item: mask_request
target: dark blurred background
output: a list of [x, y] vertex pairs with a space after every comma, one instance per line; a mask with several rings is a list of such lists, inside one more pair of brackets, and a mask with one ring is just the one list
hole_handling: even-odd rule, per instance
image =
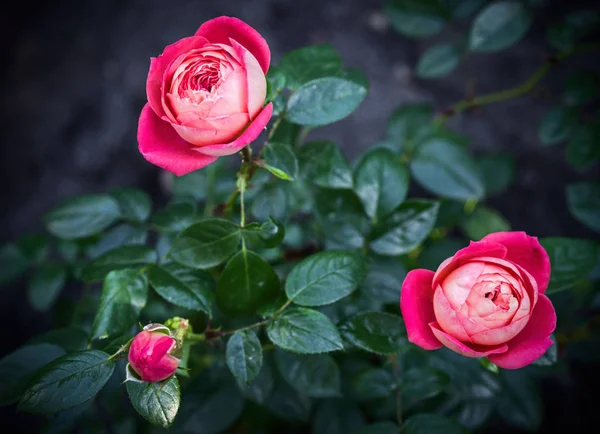
[[[0, 180], [3, 195], [0, 222], [0, 242], [10, 242], [26, 232], [41, 230], [40, 215], [59, 201], [80, 193], [101, 192], [116, 186], [136, 186], [146, 189], [159, 201], [166, 195], [159, 169], [144, 161], [137, 150], [136, 135], [138, 115], [146, 100], [145, 83], [150, 57], [160, 54], [164, 46], [193, 33], [202, 22], [219, 15], [236, 16], [253, 26], [268, 40], [275, 65], [285, 52], [304, 45], [329, 42], [341, 53], [346, 66], [363, 69], [370, 80], [370, 93], [360, 108], [347, 119], [311, 133], [309, 137], [326, 137], [338, 143], [350, 159], [383, 137], [387, 118], [398, 105], [416, 101], [429, 101], [440, 111], [465, 96], [466, 83], [472, 81], [478, 94], [519, 85], [544, 61], [550, 52], [544, 38], [547, 25], [562, 18], [566, 12], [583, 7], [594, 7], [595, 0], [547, 1], [536, 10], [533, 27], [522, 41], [501, 53], [476, 55], [444, 79], [426, 81], [417, 79], [412, 71], [420, 54], [434, 42], [447, 40], [457, 33], [456, 28], [424, 41], [410, 40], [394, 32], [382, 12], [382, 0], [65, 0], [41, 2], [9, 2], [0, 15], [0, 43], [3, 55], [0, 120], [1, 141]], [[584, 174], [574, 172], [565, 162], [564, 147], [541, 148], [536, 130], [543, 112], [558, 99], [565, 78], [580, 67], [598, 69], [598, 54], [573, 58], [555, 68], [533, 95], [494, 105], [451, 119], [450, 125], [469, 137], [473, 152], [509, 151], [517, 157], [517, 179], [508, 191], [490, 202], [509, 220], [513, 228], [539, 236], [579, 236], [591, 238], [595, 236], [570, 217], [564, 201], [564, 184], [575, 180], [599, 178], [597, 166]], [[592, 398], [600, 385], [594, 366], [579, 366], [544, 383], [545, 421], [541, 432], [582, 432], [587, 423], [600, 421]], [[24, 283], [4, 288], [0, 312], [4, 336], [0, 356], [9, 352], [51, 325], [50, 320], [30, 311], [25, 300]], [[1, 410], [4, 417], [12, 417], [13, 407]], [[19, 422], [24, 424], [28, 416], [20, 415]]]

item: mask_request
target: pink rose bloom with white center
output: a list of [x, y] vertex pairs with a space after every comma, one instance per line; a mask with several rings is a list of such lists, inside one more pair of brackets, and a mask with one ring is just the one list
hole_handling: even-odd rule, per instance
[[535, 238], [521, 232], [501, 232], [488, 235], [479, 242], [474, 242], [443, 262], [435, 272], [423, 269], [412, 270], [407, 276], [402, 287], [400, 306], [410, 341], [427, 350], [432, 350], [444, 346], [467, 357], [486, 357], [501, 368], [516, 369], [526, 366], [542, 356], [553, 343], [550, 337], [556, 326], [556, 313], [548, 297], [544, 295], [550, 276], [550, 262], [547, 253]]
[[166, 47], [162, 55], [152, 59], [146, 86], [148, 102], [142, 110], [138, 127], [139, 150], [146, 160], [179, 176], [211, 164], [220, 156], [234, 154], [256, 139], [272, 116], [272, 103], [264, 106], [266, 95], [266, 75], [270, 62], [270, 51], [266, 42], [259, 33], [247, 24], [236, 18], [228, 17], [219, 17], [203, 23], [195, 34]]

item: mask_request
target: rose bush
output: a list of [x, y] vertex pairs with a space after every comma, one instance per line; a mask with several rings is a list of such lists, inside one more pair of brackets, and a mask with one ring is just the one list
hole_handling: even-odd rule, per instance
[[159, 382], [164, 380], [174, 374], [180, 362], [179, 358], [173, 355], [177, 348], [177, 342], [175, 338], [171, 336], [170, 330], [165, 326], [158, 324], [151, 324], [144, 327], [144, 329], [134, 337], [129, 348], [127, 373], [130, 380], [136, 380], [135, 376], [130, 371], [132, 369], [139, 379], [145, 382]]
[[502, 232], [488, 235], [479, 242], [474, 242], [443, 262], [435, 272], [422, 269], [410, 271], [402, 286], [401, 308], [410, 341], [429, 351], [444, 346], [467, 357], [485, 357], [502, 368], [515, 369], [528, 365], [543, 355], [552, 344], [550, 337], [556, 326], [556, 313], [550, 301], [544, 294], [550, 278], [550, 262], [547, 253], [534, 237], [529, 236], [522, 232]]
[[148, 102], [142, 110], [138, 128], [139, 149], [146, 160], [179, 176], [213, 163], [218, 157], [233, 154], [257, 138], [272, 116], [272, 104], [264, 105], [266, 94], [266, 75], [270, 62], [270, 51], [266, 42], [259, 33], [247, 24], [236, 18], [219, 17], [202, 24], [195, 34], [166, 47], [161, 55], [152, 59], [146, 85]]

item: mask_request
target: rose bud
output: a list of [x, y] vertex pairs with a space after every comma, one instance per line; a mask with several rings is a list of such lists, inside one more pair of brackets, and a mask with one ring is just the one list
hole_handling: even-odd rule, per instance
[[556, 326], [556, 313], [548, 297], [544, 295], [550, 276], [550, 262], [547, 253], [535, 238], [527, 235], [523, 232], [501, 232], [488, 235], [479, 242], [474, 242], [443, 262], [435, 272], [421, 269], [411, 271], [407, 276], [402, 287], [400, 306], [410, 341], [427, 350], [437, 349], [444, 346], [467, 357], [486, 357], [501, 368], [516, 369], [528, 365], [543, 355], [553, 343], [550, 337]]
[[180, 362], [179, 358], [174, 356], [178, 351], [176, 339], [172, 337], [168, 328], [159, 324], [150, 324], [137, 334], [131, 343], [129, 350], [127, 372], [127, 379], [131, 381], [159, 382], [168, 378], [175, 372]]
[[219, 17], [203, 23], [193, 36], [184, 38], [166, 47], [161, 55], [152, 59], [146, 86], [148, 102], [142, 110], [138, 127], [139, 150], [146, 160], [179, 176], [209, 165], [221, 156], [234, 154], [256, 139], [272, 116], [272, 103], [264, 106], [266, 95], [266, 75], [270, 62], [270, 51], [266, 42], [259, 33], [247, 24], [236, 18]]

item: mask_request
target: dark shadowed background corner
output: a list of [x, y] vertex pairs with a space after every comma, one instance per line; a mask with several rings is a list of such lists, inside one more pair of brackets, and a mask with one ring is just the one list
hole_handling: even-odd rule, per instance
[[[0, 21], [0, 42], [3, 54], [2, 81], [0, 184], [3, 192], [0, 220], [0, 242], [12, 241], [27, 231], [41, 230], [40, 215], [61, 200], [80, 193], [101, 192], [116, 186], [137, 186], [147, 189], [159, 201], [164, 198], [158, 169], [144, 161], [137, 151], [136, 132], [138, 115], [145, 102], [145, 82], [150, 57], [159, 54], [164, 46], [193, 33], [202, 22], [219, 15], [235, 15], [255, 27], [269, 42], [275, 63], [291, 48], [328, 41], [340, 51], [347, 66], [363, 69], [371, 81], [370, 95], [350, 118], [312, 133], [311, 137], [327, 137], [337, 142], [350, 158], [383, 137], [386, 119], [397, 105], [413, 101], [430, 101], [438, 110], [463, 97], [467, 74], [475, 75], [479, 93], [501, 89], [523, 82], [544, 59], [547, 53], [544, 38], [545, 26], [576, 7], [593, 6], [595, 1], [548, 1], [537, 13], [533, 27], [525, 39], [504, 53], [474, 56], [469, 71], [464, 65], [442, 80], [424, 81], [416, 79], [411, 69], [429, 42], [409, 40], [391, 31], [381, 13], [383, 1], [351, 0], [176, 0], [67, 0], [41, 3], [15, 2], [4, 8]], [[470, 137], [472, 149], [479, 151], [507, 150], [517, 155], [517, 180], [509, 191], [490, 203], [510, 220], [513, 228], [541, 236], [595, 236], [571, 219], [564, 203], [563, 188], [567, 182], [583, 178], [565, 164], [563, 149], [539, 147], [536, 128], [543, 111], [552, 103], [552, 90], [560, 87], [572, 66], [560, 65], [543, 84], [543, 94], [499, 104], [452, 120], [451, 125]], [[544, 385], [546, 416], [543, 432], [581, 432], [587, 421], [600, 421], [590, 396], [600, 385], [593, 368], [582, 368], [577, 374], [552, 379]], [[33, 313], [26, 305], [23, 283], [3, 289], [0, 311], [5, 336], [0, 354], [7, 353], [50, 325], [50, 320]], [[571, 65], [598, 67], [593, 58], [574, 59]], [[598, 178], [597, 167], [584, 176]], [[9, 418], [14, 410], [10, 408], [2, 412]], [[25, 423], [26, 416], [21, 415], [18, 422]]]

